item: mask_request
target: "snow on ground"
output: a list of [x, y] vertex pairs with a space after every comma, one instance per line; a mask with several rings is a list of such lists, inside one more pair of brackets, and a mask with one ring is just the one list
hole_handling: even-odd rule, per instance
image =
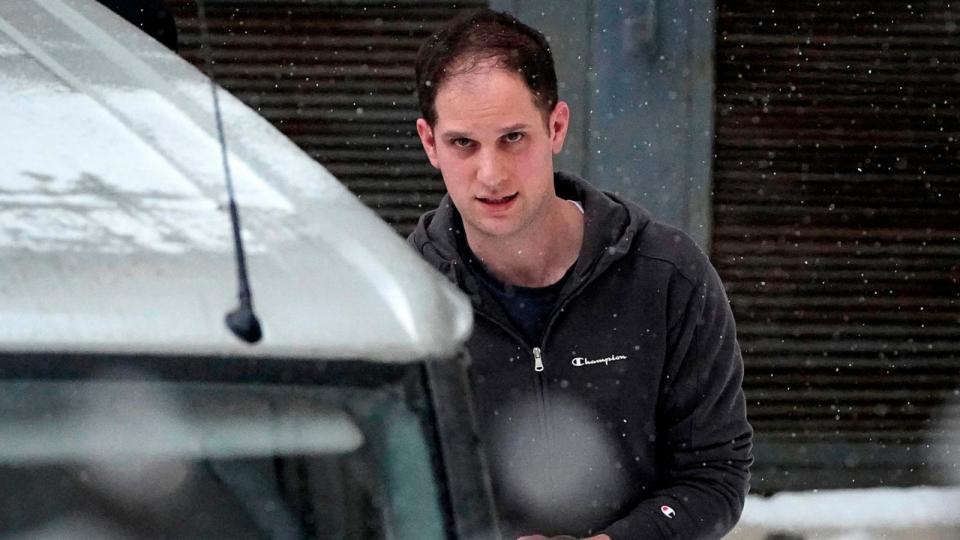
[[[943, 487], [879, 488], [842, 490], [825, 490], [809, 492], [783, 492], [768, 498], [753, 496], [748, 497], [741, 520], [741, 525], [783, 530], [821, 528], [834, 528], [850, 530], [871, 528], [902, 529], [917, 527], [960, 527], [960, 487]], [[856, 536], [844, 537], [844, 539], [867, 538]]]

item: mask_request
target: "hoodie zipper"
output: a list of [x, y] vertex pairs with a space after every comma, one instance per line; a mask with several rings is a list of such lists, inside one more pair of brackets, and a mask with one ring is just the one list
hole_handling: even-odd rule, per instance
[[542, 353], [540, 347], [533, 347], [534, 365], [534, 371], [539, 372], [544, 372], [544, 366], [542, 360]]
[[[550, 316], [541, 339], [541, 346], [536, 346], [532, 348], [534, 375], [534, 384], [539, 406], [540, 416], [540, 425], [546, 429], [547, 420], [546, 411], [546, 389], [543, 375], [545, 368], [543, 361], [543, 351], [542, 344], [546, 339], [560, 311], [580, 293], [586, 285], [588, 281], [583, 281], [576, 286], [557, 306]], [[475, 313], [491, 322], [520, 343], [527, 344], [524, 340], [510, 328], [494, 317], [476, 309]]]
[[[536, 392], [538, 421], [540, 432], [540, 440], [545, 452], [542, 457], [546, 460], [545, 466], [547, 471], [553, 470], [553, 444], [548, 412], [546, 387], [543, 374], [544, 368], [542, 356], [542, 350], [539, 346], [532, 349], [534, 360], [534, 383]], [[553, 484], [553, 475], [549, 474], [539, 480], [545, 486], [550, 486], [550, 493], [554, 493]]]
[[[552, 456], [550, 450], [552, 446], [552, 439], [549, 426], [547, 410], [548, 406], [548, 399], [544, 377], [545, 367], [543, 360], [543, 345], [561, 310], [580, 294], [589, 281], [585, 280], [580, 283], [567, 295], [562, 299], [550, 316], [541, 338], [541, 345], [532, 348], [534, 375], [533, 380], [537, 401], [538, 417], [541, 434], [541, 439], [546, 446], [548, 452], [547, 459], [552, 461]], [[506, 325], [493, 316], [475, 309], [475, 313], [491, 322], [520, 343], [526, 344], [526, 341]], [[555, 479], [551, 477], [542, 480], [552, 486]], [[597, 263], [596, 260], [591, 267], [591, 271]], [[552, 465], [548, 463], [546, 468], [550, 469]]]

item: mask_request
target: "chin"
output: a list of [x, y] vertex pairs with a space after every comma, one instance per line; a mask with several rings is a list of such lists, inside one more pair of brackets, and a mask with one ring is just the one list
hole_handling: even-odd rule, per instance
[[517, 231], [516, 223], [510, 222], [491, 220], [490, 219], [472, 223], [471, 228], [477, 233], [485, 237], [498, 239], [505, 238], [515, 235]]

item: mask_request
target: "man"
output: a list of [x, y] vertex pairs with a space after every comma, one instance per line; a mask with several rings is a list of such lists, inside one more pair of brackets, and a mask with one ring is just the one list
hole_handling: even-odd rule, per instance
[[472, 361], [471, 374], [484, 446], [491, 464], [497, 505], [505, 538], [540, 539], [554, 535], [576, 535], [598, 540], [721, 538], [738, 520], [748, 485], [752, 431], [746, 419], [740, 356], [731, 311], [716, 273], [687, 235], [655, 221], [636, 204], [598, 190], [579, 178], [553, 171], [553, 156], [561, 151], [570, 120], [569, 106], [559, 99], [552, 57], [543, 35], [504, 14], [483, 10], [455, 20], [423, 44], [416, 64], [421, 115], [416, 127], [430, 163], [441, 171], [448, 194], [437, 209], [424, 215], [409, 240], [422, 255], [469, 294], [475, 310], [475, 330], [467, 345]]

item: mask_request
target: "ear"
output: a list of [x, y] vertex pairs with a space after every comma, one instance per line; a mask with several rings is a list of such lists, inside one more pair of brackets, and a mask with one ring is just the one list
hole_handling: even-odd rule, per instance
[[568, 105], [563, 101], [558, 101], [550, 115], [548, 127], [549, 129], [553, 154], [559, 154], [562, 149], [569, 126], [570, 116], [570, 110]]
[[428, 158], [432, 166], [439, 169], [439, 164], [437, 156], [437, 151], [436, 142], [433, 130], [424, 118], [419, 118], [416, 123], [417, 131], [423, 147]]

